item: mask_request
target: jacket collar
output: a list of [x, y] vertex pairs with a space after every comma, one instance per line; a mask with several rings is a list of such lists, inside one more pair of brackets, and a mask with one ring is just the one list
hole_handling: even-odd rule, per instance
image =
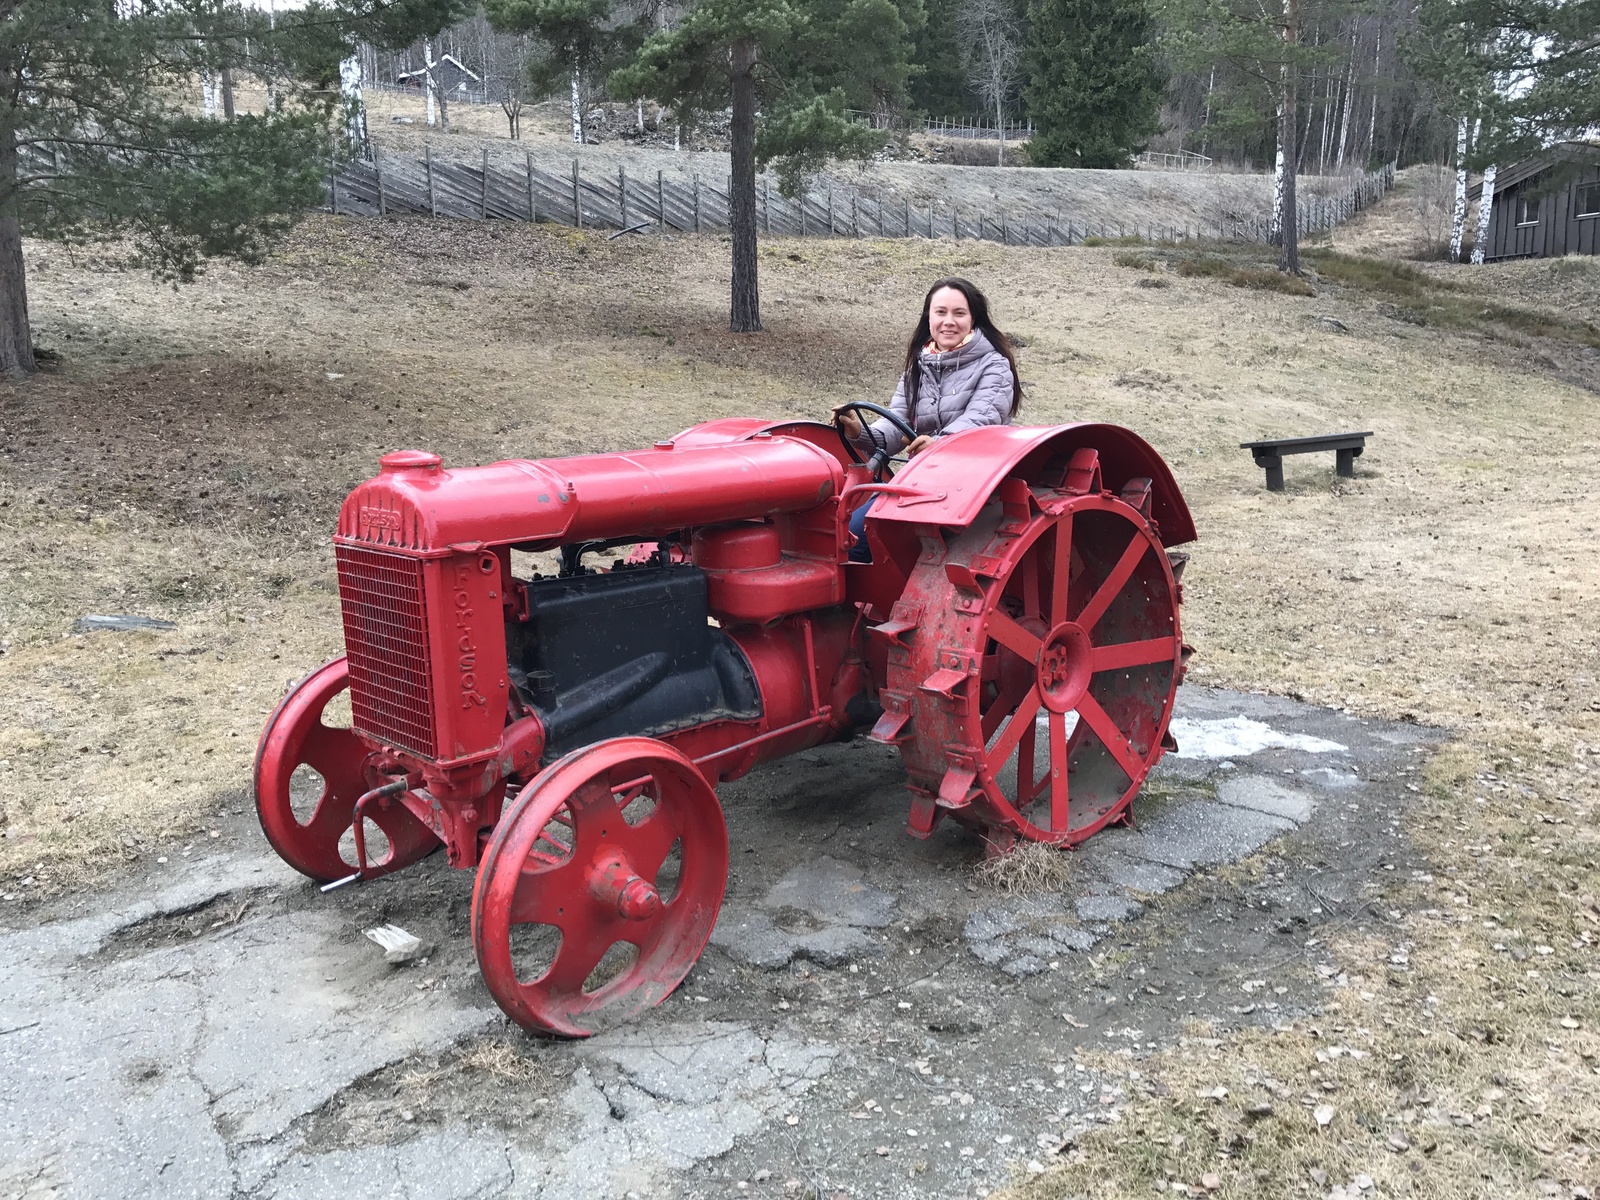
[[994, 351], [994, 347], [981, 330], [974, 329], [965, 342], [951, 351], [931, 350], [925, 345], [919, 355], [923, 363], [946, 368], [966, 365], [977, 360]]

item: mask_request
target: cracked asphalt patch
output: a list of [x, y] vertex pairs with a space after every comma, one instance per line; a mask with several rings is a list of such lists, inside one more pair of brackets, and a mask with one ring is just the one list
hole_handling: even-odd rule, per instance
[[[979, 1195], [1094, 1122], [1115, 1120], [1127, 1096], [1078, 1057], [1088, 1048], [1138, 1055], [1174, 1039], [1191, 1018], [1273, 1023], [1313, 1009], [1341, 981], [1318, 968], [1325, 926], [1364, 923], [1370, 888], [1420, 865], [1398, 831], [1409, 782], [1437, 735], [1419, 726], [1366, 721], [1276, 698], [1187, 687], [1180, 697], [1180, 756], [1169, 755], [1135, 807], [1136, 825], [1100, 834], [1072, 856], [1069, 883], [1056, 893], [1005, 897], [977, 885], [978, 842], [953, 826], [922, 843], [906, 836], [903, 776], [893, 752], [863, 741], [810, 750], [722, 789], [734, 852], [725, 909], [707, 953], [675, 995], [634, 1024], [576, 1044], [538, 1041], [508, 1027], [479, 981], [467, 931], [472, 879], [434, 858], [393, 877], [323, 896], [269, 854], [185, 861], [99, 894], [62, 899], [0, 935], [0, 1196], [628, 1197], [816, 1194], [891, 1197]], [[392, 921], [437, 947], [425, 960], [391, 967], [362, 930]]]

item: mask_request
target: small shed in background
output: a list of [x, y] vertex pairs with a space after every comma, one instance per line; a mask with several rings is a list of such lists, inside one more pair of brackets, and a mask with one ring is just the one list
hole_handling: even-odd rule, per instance
[[[437, 88], [448, 97], [458, 93], [475, 93], [482, 90], [482, 79], [450, 54], [444, 54], [431, 67]], [[426, 69], [396, 74], [395, 84], [422, 90], [425, 86], [428, 71]]]
[[[1557, 257], [1569, 254], [1600, 254], [1600, 142], [1564, 142], [1499, 172], [1491, 200], [1491, 214], [1484, 254], [1485, 261], [1525, 257]], [[1469, 199], [1478, 200], [1482, 191], [1481, 183], [1469, 192]]]

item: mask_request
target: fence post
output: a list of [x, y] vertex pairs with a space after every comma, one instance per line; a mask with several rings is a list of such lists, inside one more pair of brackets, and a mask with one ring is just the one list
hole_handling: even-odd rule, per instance
[[928, 208], [928, 221], [929, 239], [933, 240], [937, 237], [934, 226], [934, 207], [931, 203]]
[[827, 236], [831, 238], [835, 235], [835, 230], [833, 206], [833, 194], [830, 186], [828, 191], [827, 200], [826, 213], [828, 225], [828, 232]]
[[807, 232], [805, 203], [806, 195], [805, 190], [802, 188], [799, 193], [798, 201], [799, 213], [799, 221], [800, 235], [805, 237]]
[[488, 220], [487, 204], [488, 198], [489, 163], [489, 153], [488, 148], [484, 147], [482, 153], [482, 173], [480, 193], [480, 219]]
[[583, 229], [580, 197], [579, 160], [574, 157], [572, 168], [572, 181], [571, 186], [575, 228]]
[[619, 210], [620, 220], [619, 229], [626, 229], [628, 225], [625, 166], [619, 165]]
[[536, 223], [537, 217], [534, 188], [532, 159], [531, 152], [526, 152], [525, 168], [526, 190], [529, 223]]
[[907, 197], [904, 203], [904, 224], [905, 228], [904, 235], [907, 239], [912, 236], [912, 232], [910, 222], [910, 209], [909, 198]]
[[699, 233], [701, 229], [700, 176], [696, 173], [693, 177], [693, 226], [694, 232]]
[[1001, 209], [1001, 220], [1002, 242], [1005, 245], [1009, 245], [1009, 222], [1007, 210]]
[[425, 144], [425, 166], [426, 182], [430, 216], [437, 217], [437, 210], [432, 166], [431, 145]]
[[953, 240], [959, 242], [961, 236], [959, 225], [959, 207], [954, 207], [952, 213], [952, 228]]
[[659, 231], [664, 234], [667, 226], [664, 198], [664, 171], [658, 170], [657, 192], [658, 206], [658, 219]]
[[852, 190], [851, 201], [851, 236], [858, 239], [860, 238], [858, 215], [858, 194]]
[[376, 180], [379, 213], [380, 217], [386, 216], [386, 197], [383, 180], [381, 160], [381, 149], [374, 143], [374, 168]]

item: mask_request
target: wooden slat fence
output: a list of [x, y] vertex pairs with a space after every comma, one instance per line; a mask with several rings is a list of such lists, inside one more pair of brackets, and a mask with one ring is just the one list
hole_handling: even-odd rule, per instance
[[[372, 162], [356, 161], [341, 167], [331, 180], [330, 201], [336, 215], [381, 216], [406, 213], [463, 219], [542, 221], [586, 228], [725, 233], [729, 227], [729, 181], [668, 180], [662, 171], [651, 177], [629, 176], [623, 168], [612, 178], [585, 174], [576, 160], [570, 173], [557, 175], [535, 166], [530, 154], [520, 169], [490, 162], [487, 150], [478, 164], [441, 161], [428, 150], [420, 160], [380, 154]], [[782, 236], [925, 238], [952, 237], [1040, 247], [1077, 245], [1087, 238], [1137, 238], [1154, 243], [1202, 239], [1266, 243], [1269, 236], [1267, 217], [1183, 225], [1121, 224], [1074, 220], [1070, 216], [956, 208], [947, 211], [835, 189], [786, 199], [765, 176], [757, 182], [757, 231]], [[1328, 197], [1311, 197], [1300, 204], [1300, 227], [1304, 235], [1330, 229], [1375, 202], [1393, 187], [1394, 163], [1363, 176], [1347, 191]]]

